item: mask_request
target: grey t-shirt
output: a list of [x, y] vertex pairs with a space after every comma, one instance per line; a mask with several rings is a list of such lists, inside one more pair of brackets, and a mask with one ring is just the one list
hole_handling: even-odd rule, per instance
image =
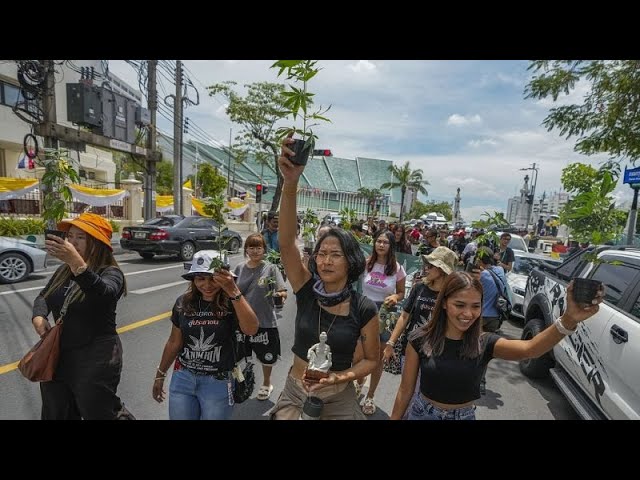
[[278, 268], [274, 265], [264, 262], [253, 268], [248, 267], [245, 262], [235, 267], [234, 272], [238, 277], [236, 280], [238, 287], [245, 297], [250, 306], [252, 307], [259, 321], [259, 328], [273, 328], [277, 327], [276, 316], [274, 309], [273, 299], [269, 292], [285, 290], [286, 288], [283, 278]]

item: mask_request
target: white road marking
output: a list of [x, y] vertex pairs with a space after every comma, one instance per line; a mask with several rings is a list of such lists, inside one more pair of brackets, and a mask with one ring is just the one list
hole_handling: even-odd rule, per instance
[[183, 280], [182, 281], [174, 282], [166, 284], [159, 285], [131, 291], [131, 292], [128, 293], [137, 294], [143, 294], [167, 288], [187, 283], [185, 282], [187, 281]]
[[[164, 270], [176, 268], [184, 268], [183, 264], [176, 264], [178, 265], [173, 265], [151, 269], [133, 272], [125, 273], [125, 277], [135, 275]], [[15, 294], [28, 291], [39, 290], [43, 289], [46, 285], [40, 286], [2, 292], [0, 292], [0, 296], [4, 295]], [[182, 281], [166, 286], [158, 286], [161, 288], [169, 288], [167, 287], [183, 283], [183, 281]], [[50, 275], [55, 272], [43, 272], [41, 273], [36, 273], [36, 275]], [[132, 293], [144, 293], [140, 290], [131, 292]], [[159, 288], [153, 287], [149, 287], [153, 289], [157, 289]]]
[[4, 292], [0, 292], [0, 297], [1, 295], [5, 295], [23, 292], [37, 290], [41, 290], [44, 288], [44, 284], [43, 286], [35, 287], [28, 288], [15, 290]]

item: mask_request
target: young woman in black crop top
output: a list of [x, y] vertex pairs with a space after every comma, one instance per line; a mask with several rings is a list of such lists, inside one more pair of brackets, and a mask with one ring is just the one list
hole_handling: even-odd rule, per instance
[[[364, 256], [357, 242], [350, 233], [335, 227], [320, 237], [309, 260], [308, 268], [303, 265], [295, 240], [297, 223], [296, 214], [296, 199], [298, 180], [305, 167], [289, 160], [295, 154], [287, 145], [294, 141], [288, 137], [283, 143], [279, 166], [284, 178], [281, 203], [279, 239], [282, 263], [296, 297], [297, 311], [295, 323], [294, 362], [286, 381], [284, 389], [270, 413], [273, 419], [298, 419], [305, 401], [311, 393], [325, 402], [320, 419], [365, 419], [359, 406], [352, 380], [372, 373], [378, 360], [379, 348], [377, 309], [371, 300], [353, 291], [351, 285], [363, 273], [365, 266]], [[319, 383], [312, 383], [307, 375], [307, 356], [309, 348], [318, 343], [321, 331], [327, 333], [327, 344], [331, 350], [332, 365], [326, 378], [319, 379]], [[364, 358], [352, 366], [353, 356], [358, 338], [363, 340]]]
[[391, 419], [401, 419], [413, 394], [418, 375], [420, 371], [420, 392], [412, 403], [408, 413], [408, 420], [475, 419], [474, 400], [480, 398], [480, 384], [484, 369], [491, 359], [520, 360], [539, 357], [550, 350], [563, 339], [565, 334], [574, 332], [579, 323], [597, 313], [605, 293], [600, 289], [594, 305], [583, 307], [573, 301], [573, 281], [567, 289], [567, 309], [555, 323], [530, 340], [509, 340], [492, 333], [483, 333], [480, 319], [482, 306], [482, 287], [479, 281], [466, 272], [455, 272], [448, 276], [439, 295], [429, 323], [417, 330], [410, 336], [401, 383], [394, 404]]

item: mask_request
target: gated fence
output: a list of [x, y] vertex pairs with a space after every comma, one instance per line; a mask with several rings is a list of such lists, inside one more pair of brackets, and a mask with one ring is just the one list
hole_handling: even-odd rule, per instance
[[[7, 200], [0, 200], [0, 215], [5, 216], [36, 217], [41, 215], [42, 193], [38, 188], [17, 199]], [[108, 206], [98, 207], [93, 207], [81, 202], [67, 202], [66, 210], [70, 217], [76, 217], [85, 212], [89, 212], [99, 214], [109, 219], [124, 219], [125, 212], [124, 205], [125, 198]]]

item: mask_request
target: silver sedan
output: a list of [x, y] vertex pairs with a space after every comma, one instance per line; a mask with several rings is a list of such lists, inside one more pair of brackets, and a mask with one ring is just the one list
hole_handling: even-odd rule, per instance
[[45, 270], [47, 265], [47, 253], [41, 249], [34, 243], [26, 241], [21, 239], [9, 237], [0, 237], [0, 284], [9, 284], [21, 281], [28, 277], [31, 273], [38, 272]]

